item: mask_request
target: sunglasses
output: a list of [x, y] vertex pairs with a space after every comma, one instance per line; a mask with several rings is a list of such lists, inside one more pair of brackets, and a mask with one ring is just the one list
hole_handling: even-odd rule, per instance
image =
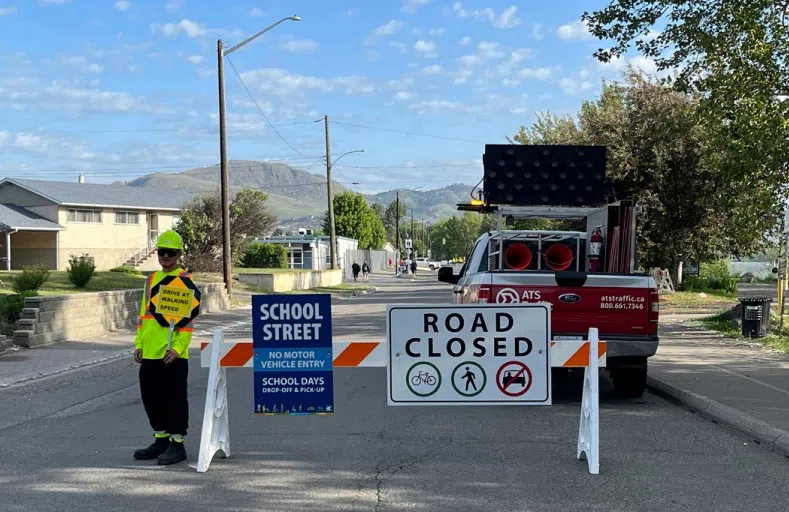
[[173, 249], [158, 249], [157, 252], [158, 256], [163, 257], [174, 257], [178, 255], [178, 251], [177, 251]]

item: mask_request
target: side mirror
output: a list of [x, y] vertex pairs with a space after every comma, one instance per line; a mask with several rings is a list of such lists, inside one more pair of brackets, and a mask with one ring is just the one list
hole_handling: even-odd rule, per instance
[[438, 281], [451, 284], [456, 284], [460, 281], [460, 276], [454, 274], [454, 269], [450, 266], [440, 267], [438, 273]]

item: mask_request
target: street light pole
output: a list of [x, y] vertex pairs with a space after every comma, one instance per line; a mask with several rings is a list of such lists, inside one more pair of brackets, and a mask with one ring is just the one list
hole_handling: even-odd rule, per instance
[[333, 203], [332, 182], [331, 171], [332, 164], [330, 158], [329, 122], [327, 114], [324, 116], [325, 130], [326, 168], [327, 180], [328, 210], [328, 216], [330, 232], [330, 249], [331, 269], [334, 270], [337, 264], [336, 253], [336, 238], [335, 223]]
[[247, 44], [285, 21], [301, 21], [301, 17], [295, 16], [285, 17], [273, 24], [225, 51], [222, 39], [217, 41], [217, 56], [219, 119], [220, 151], [220, 188], [222, 215], [222, 242], [223, 278], [228, 296], [232, 297], [232, 261], [230, 227], [229, 198], [229, 182], [227, 164], [226, 122], [224, 88], [224, 57]]

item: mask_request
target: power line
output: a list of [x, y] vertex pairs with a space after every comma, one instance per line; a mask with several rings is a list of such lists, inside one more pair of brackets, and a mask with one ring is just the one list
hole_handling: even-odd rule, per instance
[[[212, 133], [219, 130], [216, 128], [194, 128], [186, 127], [184, 128], [150, 129], [104, 129], [96, 130], [92, 129], [80, 130], [71, 130], [51, 129], [41, 130], [36, 128], [9, 130], [12, 133], [30, 133], [35, 134], [58, 133], [152, 133], [167, 133], [182, 132], [186, 131]], [[280, 127], [307, 124], [312, 124], [312, 121], [301, 121], [289, 123], [279, 123], [269, 126], [276, 126]]]
[[468, 164], [457, 164], [435, 165], [392, 165], [368, 166], [340, 165], [343, 167], [347, 167], [361, 169], [421, 169], [434, 168], [457, 167], [471, 167], [481, 165], [476, 163], [470, 163]]
[[[189, 164], [185, 165], [181, 164], [166, 165], [147, 167], [128, 167], [106, 168], [83, 168], [61, 169], [24, 169], [8, 170], [4, 172], [20, 173], [20, 172], [40, 174], [41, 173], [53, 174], [78, 172], [85, 174], [92, 174], [104, 172], [144, 171], [149, 170], [188, 169], [197, 169], [215, 167], [219, 165], [218, 163], [210, 164]], [[263, 161], [262, 164], [271, 163], [287, 164], [290, 161], [313, 160], [322, 161], [322, 157], [309, 157], [305, 156], [304, 158], [296, 158], [286, 161]], [[240, 164], [232, 164], [231, 162], [230, 167], [240, 167]]]
[[289, 143], [279, 132], [276, 128], [270, 121], [265, 113], [259, 105], [254, 97], [251, 93], [238, 72], [235, 67], [231, 59], [228, 56], [227, 59], [230, 64], [232, 69], [250, 98], [264, 118], [268, 124], [272, 129], [279, 137], [283, 142], [295, 152], [302, 156], [306, 156], [298, 150]]
[[488, 144], [485, 142], [475, 140], [444, 136], [405, 131], [392, 129], [375, 127], [371, 126], [348, 123], [337, 121], [330, 121], [334, 124], [337, 124], [352, 127], [382, 131], [403, 134], [407, 135], [427, 137], [448, 140], [477, 143], [480, 144]]

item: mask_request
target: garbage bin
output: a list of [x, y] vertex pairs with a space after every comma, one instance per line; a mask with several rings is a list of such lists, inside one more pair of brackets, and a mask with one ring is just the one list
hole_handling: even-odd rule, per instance
[[769, 331], [770, 307], [772, 299], [760, 297], [739, 298], [741, 306], [741, 315], [742, 335], [745, 337], [764, 337]]

